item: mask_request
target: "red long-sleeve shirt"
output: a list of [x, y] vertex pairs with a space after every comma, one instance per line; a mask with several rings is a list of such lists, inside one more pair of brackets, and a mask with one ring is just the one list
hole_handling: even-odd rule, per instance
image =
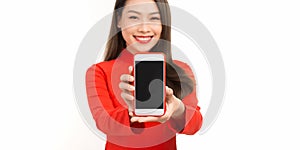
[[[183, 98], [182, 101], [185, 106], [184, 120], [181, 120], [181, 123], [171, 119], [164, 123], [153, 122], [139, 123], [131, 123], [127, 107], [124, 101], [120, 96], [122, 91], [119, 87], [120, 77], [123, 74], [128, 74], [128, 67], [133, 65], [133, 55], [128, 50], [124, 49], [118, 58], [114, 60], [101, 62], [93, 65], [87, 70], [86, 77], [86, 87], [89, 105], [92, 114], [96, 124], [97, 128], [107, 135], [106, 149], [111, 150], [131, 150], [144, 149], [146, 148], [150, 150], [176, 150], [176, 133], [189, 134], [193, 134], [199, 130], [202, 124], [202, 117], [199, 106], [197, 106], [198, 101], [196, 95], [196, 88], [188, 95]], [[184, 69], [190, 78], [195, 82], [193, 74], [189, 66], [181, 61], [173, 61], [179, 66]], [[182, 123], [184, 123], [184, 127], [182, 127]]]

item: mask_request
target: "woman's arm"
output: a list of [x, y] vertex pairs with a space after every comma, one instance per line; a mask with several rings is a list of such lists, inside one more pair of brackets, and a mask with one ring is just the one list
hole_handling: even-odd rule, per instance
[[131, 125], [130, 121], [130, 117], [128, 114], [128, 108], [125, 106], [121, 106], [115, 107], [112, 101], [113, 101], [108, 90], [107, 85], [107, 79], [103, 70], [99, 65], [94, 65], [88, 69], [86, 75], [86, 88], [89, 106], [93, 117], [95, 121], [97, 128], [103, 132], [108, 135], [132, 135], [133, 133], [130, 126]]
[[194, 76], [191, 69], [190, 68], [187, 64], [180, 62], [177, 61], [177, 65], [184, 69], [187, 74], [194, 82], [194, 89], [190, 94], [186, 96], [181, 100], [175, 96], [173, 94], [173, 90], [168, 87], [166, 87], [166, 96], [167, 108], [166, 112], [163, 116], [159, 117], [140, 117], [134, 116], [131, 114], [132, 116], [131, 121], [134, 122], [159, 122], [163, 123], [167, 122], [170, 128], [171, 129], [175, 132], [185, 134], [195, 134], [200, 128], [202, 124], [202, 116], [200, 112], [200, 107], [196, 104], [198, 104], [198, 102], [196, 94], [196, 86]]
[[[194, 87], [193, 91], [182, 99], [182, 103], [184, 104], [185, 110], [184, 114], [182, 115], [184, 116], [182, 119], [182, 117], [178, 119], [171, 118], [170, 122], [171, 127], [180, 133], [189, 135], [194, 134], [201, 128], [203, 120], [203, 118], [200, 112], [200, 108], [198, 105], [198, 101], [196, 93], [196, 83], [194, 75], [190, 67], [185, 63], [177, 61], [175, 61], [176, 64], [184, 70], [187, 75], [191, 78], [194, 83]], [[181, 124], [184, 122], [184, 125]]]

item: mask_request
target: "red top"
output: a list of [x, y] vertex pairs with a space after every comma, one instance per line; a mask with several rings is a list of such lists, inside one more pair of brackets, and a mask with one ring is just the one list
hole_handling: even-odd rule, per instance
[[[196, 133], [200, 128], [202, 124], [202, 117], [199, 106], [197, 106], [198, 101], [196, 95], [196, 86], [190, 95], [185, 96], [182, 100], [185, 106], [184, 120], [177, 120], [171, 119], [163, 123], [156, 122], [136, 123], [131, 123], [127, 107], [124, 101], [120, 96], [121, 90], [119, 87], [120, 79], [121, 74], [128, 73], [128, 67], [133, 65], [133, 54], [124, 49], [118, 58], [110, 61], [101, 62], [93, 65], [87, 70], [86, 77], [86, 87], [89, 106], [97, 127], [100, 130], [107, 135], [106, 149], [111, 150], [131, 150], [144, 149], [146, 148], [150, 150], [176, 150], [176, 133], [188, 134], [190, 135]], [[173, 62], [184, 69], [188, 76], [195, 82], [193, 74], [189, 66], [183, 62], [177, 61]]]

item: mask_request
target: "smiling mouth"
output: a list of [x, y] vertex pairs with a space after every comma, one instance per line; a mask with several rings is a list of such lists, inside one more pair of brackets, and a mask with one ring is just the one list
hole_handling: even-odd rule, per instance
[[134, 36], [134, 37], [136, 40], [137, 41], [140, 43], [144, 44], [148, 43], [152, 40], [153, 36]]

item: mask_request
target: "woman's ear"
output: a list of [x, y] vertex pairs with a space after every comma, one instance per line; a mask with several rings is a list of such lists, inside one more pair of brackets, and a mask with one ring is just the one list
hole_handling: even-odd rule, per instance
[[120, 28], [121, 28], [121, 18], [118, 14], [117, 19], [117, 27]]

